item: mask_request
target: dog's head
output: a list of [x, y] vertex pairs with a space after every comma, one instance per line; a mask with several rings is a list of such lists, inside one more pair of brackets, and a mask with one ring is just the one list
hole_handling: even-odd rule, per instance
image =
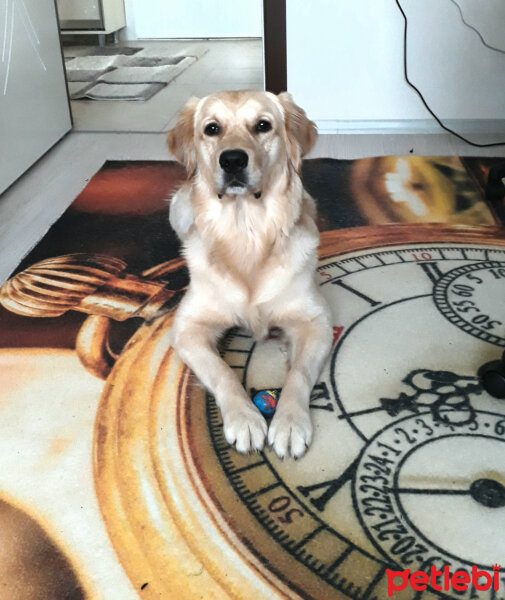
[[302, 156], [312, 148], [317, 135], [315, 124], [307, 118], [305, 112], [294, 103], [289, 94], [283, 93], [277, 96], [268, 92], [244, 91], [232, 91], [213, 94], [202, 99], [191, 98], [180, 114], [177, 124], [168, 134], [168, 148], [186, 168], [189, 178], [198, 173], [199, 178], [218, 196], [253, 194], [257, 199], [280, 170], [299, 172]]

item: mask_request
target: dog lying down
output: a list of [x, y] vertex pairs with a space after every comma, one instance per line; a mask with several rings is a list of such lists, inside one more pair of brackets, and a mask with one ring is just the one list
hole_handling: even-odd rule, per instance
[[[312, 429], [309, 407], [310, 394], [331, 348], [331, 325], [329, 309], [315, 282], [315, 273], [319, 236], [315, 221], [315, 203], [303, 188], [300, 176], [302, 156], [313, 147], [317, 134], [315, 126], [285, 92], [279, 95], [253, 91], [219, 92], [201, 99], [191, 98], [180, 114], [177, 124], [168, 134], [168, 148], [186, 167], [188, 178], [171, 200], [170, 223], [182, 241], [190, 275], [189, 288], [176, 313], [172, 330], [172, 344], [181, 358], [213, 395], [221, 411], [226, 440], [242, 453], [262, 450], [266, 439], [279, 457], [301, 457], [311, 443]], [[269, 426], [251, 401], [235, 374], [219, 355], [215, 345], [223, 333], [234, 326], [241, 326], [251, 331], [257, 340], [265, 339], [271, 327], [281, 328], [288, 342], [289, 367], [276, 412]]]

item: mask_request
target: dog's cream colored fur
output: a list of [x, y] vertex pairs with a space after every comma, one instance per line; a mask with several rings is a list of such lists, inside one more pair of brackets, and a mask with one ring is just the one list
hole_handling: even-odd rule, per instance
[[[190, 273], [190, 286], [177, 311], [172, 330], [172, 342], [179, 355], [214, 396], [222, 414], [225, 438], [241, 452], [262, 449], [266, 438], [279, 457], [302, 455], [311, 442], [312, 428], [309, 410], [309, 396], [331, 347], [331, 326], [329, 310], [314, 280], [319, 239], [313, 201], [303, 188], [299, 174], [302, 157], [313, 146], [316, 136], [315, 126], [286, 93], [276, 96], [271, 93], [240, 91], [217, 93], [202, 99], [191, 99], [181, 113], [177, 124], [168, 134], [169, 150], [187, 167], [188, 179], [171, 199], [170, 222], [182, 241]], [[238, 325], [249, 329], [257, 339], [264, 339], [271, 327], [281, 327], [289, 342], [289, 369], [276, 412], [269, 426], [252, 403], [232, 369], [221, 359], [216, 349], [216, 343], [225, 330]], [[242, 189], [228, 188], [219, 161], [222, 151], [239, 148], [248, 154], [247, 185]], [[220, 125], [219, 135], [209, 136], [203, 131], [210, 122]], [[260, 119], [272, 124], [271, 131], [258, 132], [254, 129]]]

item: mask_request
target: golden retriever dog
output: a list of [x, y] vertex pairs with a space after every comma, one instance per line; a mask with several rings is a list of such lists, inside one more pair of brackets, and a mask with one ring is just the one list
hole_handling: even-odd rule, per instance
[[[329, 309], [315, 281], [315, 273], [319, 235], [315, 222], [315, 203], [303, 188], [300, 176], [302, 157], [313, 145], [317, 136], [315, 126], [285, 92], [279, 95], [253, 91], [232, 91], [213, 94], [201, 99], [191, 98], [180, 114], [177, 124], [168, 134], [168, 149], [186, 167], [188, 179], [170, 201], [170, 223], [181, 239], [190, 274], [190, 285], [174, 317], [171, 341], [179, 356], [213, 395], [221, 411], [225, 437], [240, 453], [262, 450], [266, 439], [279, 457], [301, 457], [312, 440], [312, 427], [309, 409], [310, 394], [331, 348], [331, 322]], [[216, 345], [223, 332], [235, 326], [245, 327], [259, 340], [265, 339], [271, 327], [281, 328], [288, 343], [288, 371], [276, 411], [269, 425], [254, 405], [235, 374], [219, 355]]]

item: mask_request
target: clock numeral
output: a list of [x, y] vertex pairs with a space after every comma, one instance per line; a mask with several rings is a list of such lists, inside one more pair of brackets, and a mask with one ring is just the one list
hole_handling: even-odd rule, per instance
[[[394, 432], [400, 437], [401, 441], [405, 441], [409, 443], [409, 444], [413, 444], [416, 442], [416, 438], [411, 436], [406, 430], [400, 427], [394, 428]], [[402, 436], [404, 436], [404, 440]]]
[[[392, 517], [394, 518], [376, 524], [372, 526], [372, 529], [379, 532], [378, 537], [382, 542], [390, 538], [388, 534], [404, 534], [408, 533], [407, 529], [403, 526], [397, 517]], [[386, 527], [390, 528], [382, 531]]]
[[277, 516], [277, 520], [283, 523], [288, 524], [292, 523], [295, 517], [303, 517], [304, 513], [297, 508], [290, 508], [291, 500], [288, 496], [280, 496], [275, 498], [270, 502], [268, 506], [268, 510], [272, 513], [284, 513]]
[[419, 255], [415, 253], [411, 253], [415, 261], [423, 261], [432, 260], [432, 255], [428, 252], [424, 251], [419, 254]]
[[385, 450], [390, 452], [397, 456], [400, 455], [401, 455], [401, 451], [390, 446], [384, 443], [380, 442], [378, 442], [377, 445]]
[[381, 302], [372, 299], [366, 295], [359, 291], [353, 288], [339, 279], [332, 281], [332, 285], [337, 285], [342, 288], [350, 292], [369, 303], [372, 307], [379, 306]]
[[466, 275], [466, 279], [473, 281], [477, 281], [475, 282], [480, 285], [483, 284], [483, 280], [479, 277], [474, 274], [470, 273]]
[[[347, 482], [351, 480], [355, 475], [359, 460], [359, 457], [354, 460], [338, 478], [307, 486], [298, 486], [297, 489], [304, 497], [309, 498], [310, 503], [320, 512], [324, 511], [327, 504]], [[322, 494], [311, 497], [311, 493], [322, 490]]]
[[326, 403], [320, 402], [323, 400], [330, 400], [330, 395], [329, 391], [325, 382], [320, 382], [315, 385], [312, 391], [310, 399], [309, 408], [315, 409], [319, 409], [334, 412], [334, 408], [331, 402]]
[[[419, 265], [434, 284], [436, 284], [443, 274], [436, 262], [425, 262], [423, 263], [419, 263]], [[425, 254], [427, 253], [422, 253]]]

